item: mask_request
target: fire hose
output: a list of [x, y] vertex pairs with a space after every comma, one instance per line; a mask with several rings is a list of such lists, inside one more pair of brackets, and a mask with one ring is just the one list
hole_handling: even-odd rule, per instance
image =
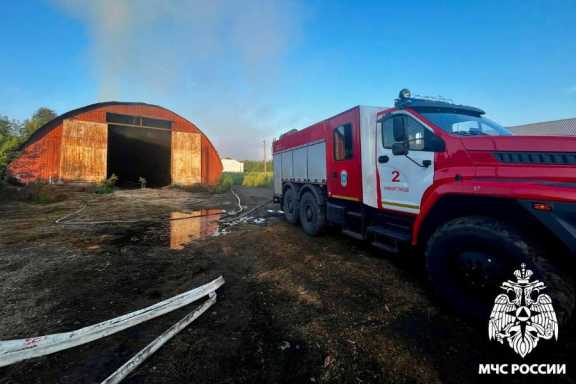
[[[154, 218], [123, 220], [84, 221], [67, 220], [76, 216], [86, 209], [91, 203], [100, 200], [98, 199], [93, 199], [83, 204], [79, 209], [60, 218], [54, 221], [55, 224], [66, 225], [88, 225], [111, 224], [120, 224], [144, 222], [165, 221], [173, 221], [190, 219], [210, 216], [221, 215], [222, 212], [209, 213], [201, 215], [193, 215], [175, 218], [162, 218], [158, 217]], [[242, 217], [245, 215], [238, 216], [243, 212], [244, 208], [238, 195], [232, 188], [231, 192], [237, 202], [238, 210], [227, 214], [227, 217], [220, 219], [221, 221], [225, 222], [230, 219]], [[271, 200], [257, 207], [257, 209], [269, 203]], [[252, 209], [248, 212], [252, 212], [256, 209]]]

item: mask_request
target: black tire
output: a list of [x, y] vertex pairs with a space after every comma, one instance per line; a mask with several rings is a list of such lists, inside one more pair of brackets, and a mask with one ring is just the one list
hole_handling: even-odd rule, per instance
[[282, 208], [284, 212], [286, 220], [293, 225], [297, 225], [299, 221], [299, 209], [297, 197], [296, 192], [293, 188], [287, 188], [284, 194]]
[[426, 261], [429, 278], [435, 291], [453, 310], [471, 320], [487, 323], [497, 294], [505, 292], [499, 287], [506, 280], [516, 281], [513, 274], [523, 262], [533, 273], [531, 280], [541, 280], [547, 287], [542, 293], [548, 294], [552, 299], [555, 311], [560, 324], [567, 324], [572, 316], [575, 304], [573, 279], [545, 257], [540, 245], [526, 238], [516, 228], [489, 217], [472, 216], [455, 219], [441, 226], [430, 238], [426, 250]]
[[308, 191], [303, 194], [300, 203], [299, 212], [300, 210], [300, 223], [305, 233], [311, 236], [316, 236], [322, 233], [326, 226], [326, 215], [323, 207], [319, 205], [316, 198], [313, 193]]

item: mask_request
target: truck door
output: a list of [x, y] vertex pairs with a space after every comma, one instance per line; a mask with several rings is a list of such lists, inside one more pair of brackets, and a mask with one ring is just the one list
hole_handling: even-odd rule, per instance
[[[385, 117], [378, 123], [377, 136], [377, 168], [379, 173], [380, 185], [381, 207], [392, 210], [418, 214], [422, 197], [427, 188], [433, 183], [434, 171], [434, 152], [427, 148], [427, 144], [434, 133], [427, 127], [409, 115], [403, 112], [399, 112]], [[394, 142], [394, 128], [395, 124], [403, 124], [408, 138], [409, 150], [407, 155], [394, 156], [391, 149]]]
[[331, 136], [330, 145], [327, 149], [329, 153], [327, 153], [329, 167], [327, 176], [328, 182], [328, 192], [330, 197], [354, 201], [361, 201], [361, 179], [359, 137], [358, 127], [351, 122], [334, 121], [329, 124], [329, 131]]

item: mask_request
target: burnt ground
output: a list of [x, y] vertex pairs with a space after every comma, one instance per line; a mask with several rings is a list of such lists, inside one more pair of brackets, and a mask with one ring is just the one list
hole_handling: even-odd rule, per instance
[[[86, 192], [69, 192], [65, 200], [44, 205], [12, 200], [0, 202], [0, 340], [69, 331], [146, 307], [223, 275], [227, 282], [219, 291], [217, 304], [175, 337], [126, 379], [126, 383], [455, 383], [478, 382], [478, 363], [521, 363], [509, 348], [488, 341], [486, 325], [472, 326], [445, 310], [430, 293], [420, 258], [408, 255], [387, 256], [365, 244], [334, 233], [310, 239], [297, 228], [261, 208], [256, 216], [269, 216], [264, 224], [242, 224], [217, 237], [208, 236], [217, 229], [217, 215], [168, 222], [167, 217], [185, 217], [192, 210], [207, 208], [235, 209], [235, 199], [229, 194], [214, 195], [167, 189], [124, 190], [102, 196]], [[98, 383], [193, 308], [195, 304], [100, 340], [66, 351], [0, 368], [0, 383]], [[523, 362], [571, 362], [576, 351], [575, 331], [561, 328], [559, 342], [544, 341]], [[137, 223], [114, 223], [91, 225], [56, 225], [53, 221], [82, 207], [82, 201], [89, 205], [70, 220], [87, 221], [147, 219]], [[268, 189], [240, 189], [241, 200], [251, 208], [272, 198]], [[567, 376], [553, 378], [558, 382], [574, 383], [573, 364], [569, 363]], [[522, 378], [491, 376], [490, 382], [522, 382]]]

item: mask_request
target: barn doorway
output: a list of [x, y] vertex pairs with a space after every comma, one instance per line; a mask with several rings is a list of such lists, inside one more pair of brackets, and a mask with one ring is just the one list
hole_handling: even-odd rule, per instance
[[169, 121], [143, 118], [143, 117], [123, 115], [108, 113], [107, 118], [108, 122], [118, 122], [122, 124], [108, 124], [108, 131], [107, 172], [109, 177], [114, 173], [118, 178], [118, 185], [122, 187], [136, 187], [140, 185], [139, 180], [142, 176], [146, 181], [146, 187], [161, 187], [171, 184], [171, 130]]

